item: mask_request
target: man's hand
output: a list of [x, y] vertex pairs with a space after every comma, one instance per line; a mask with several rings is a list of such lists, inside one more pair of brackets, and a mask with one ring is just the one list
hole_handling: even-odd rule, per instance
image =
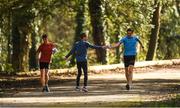
[[108, 50], [109, 49], [113, 49], [118, 47], [122, 44], [119, 42], [117, 43], [116, 43], [112, 45], [107, 45]]
[[142, 46], [142, 49], [144, 49], [144, 46]]
[[107, 45], [108, 50], [109, 49], [112, 49], [112, 46], [111, 45]]
[[106, 45], [105, 48], [107, 49], [111, 49], [112, 48], [111, 45]]
[[107, 46], [102, 46], [103, 49], [107, 49]]
[[111, 45], [105, 45], [107, 46], [102, 46], [103, 49], [111, 49]]
[[143, 51], [145, 51], [145, 50], [144, 46], [141, 46]]
[[52, 50], [53, 55], [54, 54], [58, 51], [57, 48], [54, 47]]
[[65, 58], [63, 59], [67, 61], [69, 59], [67, 57], [63, 57]]
[[40, 57], [39, 56], [39, 52], [37, 50], [36, 56], [36, 60], [39, 61]]

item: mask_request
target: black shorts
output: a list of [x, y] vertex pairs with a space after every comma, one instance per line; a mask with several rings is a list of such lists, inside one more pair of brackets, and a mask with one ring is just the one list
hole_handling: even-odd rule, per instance
[[135, 61], [136, 56], [134, 55], [132, 56], [124, 56], [124, 63], [125, 67], [129, 67], [129, 65], [133, 65], [134, 67]]
[[49, 63], [43, 62], [38, 63], [40, 64], [40, 69], [49, 69]]

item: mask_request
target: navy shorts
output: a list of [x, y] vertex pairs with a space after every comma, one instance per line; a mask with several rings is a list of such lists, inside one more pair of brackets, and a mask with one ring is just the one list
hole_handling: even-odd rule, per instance
[[132, 56], [124, 56], [124, 63], [125, 67], [129, 67], [129, 65], [133, 65], [134, 67], [135, 61], [136, 56], [134, 55]]
[[38, 63], [40, 64], [40, 69], [49, 69], [49, 63], [43, 62]]

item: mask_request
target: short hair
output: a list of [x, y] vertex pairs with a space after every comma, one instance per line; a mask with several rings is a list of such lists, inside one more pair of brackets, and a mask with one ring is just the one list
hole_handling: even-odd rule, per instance
[[81, 40], [82, 39], [87, 36], [86, 33], [81, 33], [80, 36]]
[[49, 36], [47, 34], [43, 34], [42, 37], [42, 39], [45, 39]]
[[134, 30], [130, 28], [129, 29], [128, 27], [127, 32], [129, 31], [134, 32]]

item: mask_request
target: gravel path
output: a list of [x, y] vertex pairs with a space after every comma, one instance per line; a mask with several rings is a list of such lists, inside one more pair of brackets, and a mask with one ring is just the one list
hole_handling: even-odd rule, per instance
[[[94, 74], [89, 76], [89, 88], [88, 86], [89, 92], [87, 93], [74, 91], [74, 84], [75, 86], [74, 77], [69, 79], [71, 80], [54, 84], [50, 84], [51, 93], [42, 93], [40, 88], [36, 87], [25, 87], [18, 90], [9, 96], [7, 91], [6, 95], [0, 98], [0, 105], [3, 106], [75, 106], [97, 106], [100, 104], [112, 102], [135, 102], [156, 101], [165, 100], [169, 98], [172, 98], [178, 94], [180, 94], [180, 66], [179, 65], [171, 67], [164, 67], [149, 69], [141, 70], [135, 69], [134, 80], [132, 90], [128, 91], [125, 88], [126, 83], [125, 79], [124, 74], [115, 72], [109, 72], [105, 74]], [[138, 73], [138, 71], [147, 71], [143, 72]]]

